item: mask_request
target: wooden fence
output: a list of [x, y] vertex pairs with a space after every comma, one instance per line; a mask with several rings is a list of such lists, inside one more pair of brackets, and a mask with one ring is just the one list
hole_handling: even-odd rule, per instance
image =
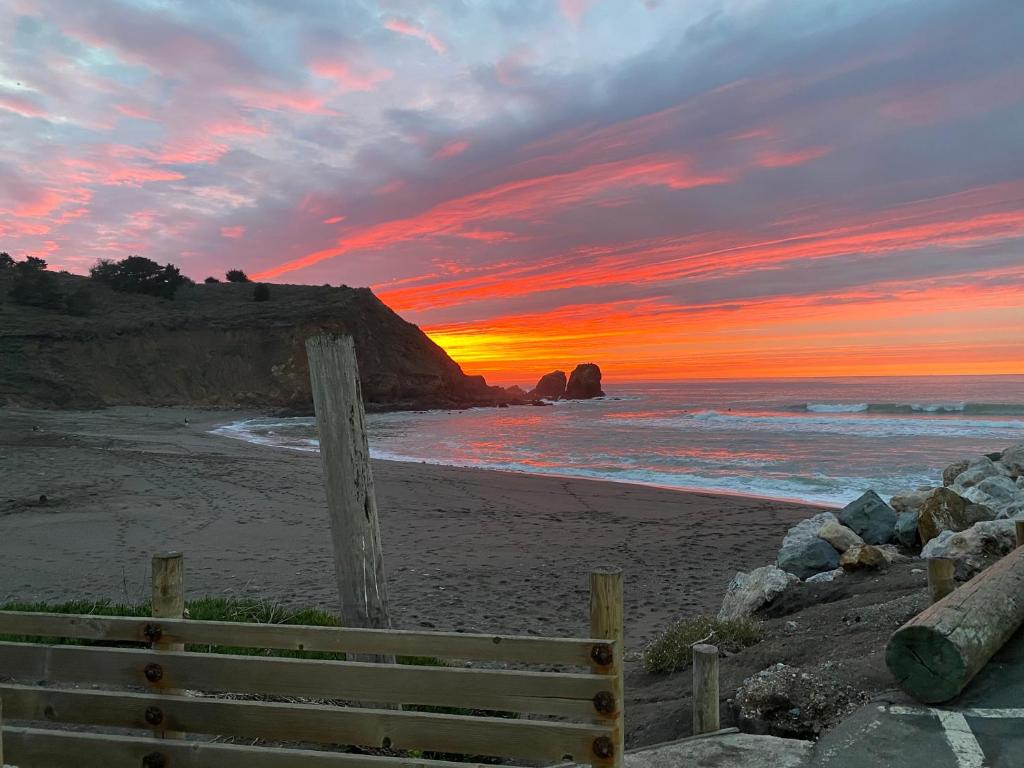
[[[466, 763], [325, 751], [324, 746], [339, 745], [539, 761], [569, 760], [604, 767], [623, 765], [622, 572], [599, 571], [591, 574], [591, 638], [556, 638], [198, 621], [186, 619], [0, 612], [0, 635], [34, 642], [0, 642], [0, 757], [20, 768], [207, 767], [277, 768], [425, 766], [443, 768]], [[214, 645], [240, 648], [330, 652], [381, 658], [404, 656], [511, 663], [515, 669], [426, 666], [190, 652], [183, 648]], [[469, 709], [468, 715], [399, 708], [395, 706]], [[519, 668], [528, 665], [585, 667], [577, 671], [541, 671]], [[100, 642], [108, 645], [56, 643], [57, 638]]]

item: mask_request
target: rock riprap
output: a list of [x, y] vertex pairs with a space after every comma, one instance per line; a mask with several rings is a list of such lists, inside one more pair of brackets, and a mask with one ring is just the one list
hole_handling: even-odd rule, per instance
[[869, 490], [841, 510], [837, 515], [838, 521], [859, 535], [865, 543], [876, 545], [890, 542], [894, 536], [896, 520], [896, 513], [873, 490]]
[[746, 572], [738, 572], [728, 586], [718, 617], [723, 620], [731, 620], [749, 616], [759, 609], [773, 600], [791, 584], [800, 580], [796, 576], [772, 565], [768, 565]]
[[958, 581], [967, 581], [1016, 547], [1015, 522], [1011, 520], [993, 520], [980, 522], [961, 532], [944, 531], [925, 545], [920, 556], [924, 558], [949, 558], [955, 562], [955, 575]]
[[819, 532], [827, 522], [837, 522], [835, 515], [830, 512], [822, 512], [789, 528], [777, 557], [777, 566], [803, 580], [820, 572], [833, 570], [839, 566], [839, 554], [833, 546], [818, 536]]

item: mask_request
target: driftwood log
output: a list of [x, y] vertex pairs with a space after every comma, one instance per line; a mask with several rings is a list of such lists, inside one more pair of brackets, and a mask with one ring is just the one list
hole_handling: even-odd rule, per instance
[[887, 646], [886, 662], [901, 688], [921, 702], [940, 703], [952, 699], [963, 689], [1024, 622], [1024, 547], [1019, 547], [993, 565], [909, 621], [894, 633]]

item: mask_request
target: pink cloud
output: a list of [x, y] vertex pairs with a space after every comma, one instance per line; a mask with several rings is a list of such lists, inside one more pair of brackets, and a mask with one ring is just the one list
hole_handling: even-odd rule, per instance
[[334, 60], [321, 58], [310, 62], [310, 70], [319, 77], [332, 80], [344, 88], [354, 91], [373, 91], [380, 83], [393, 78], [393, 72], [385, 68], [371, 68], [367, 69], [355, 67], [349, 62], [343, 59]]
[[117, 111], [125, 116], [137, 119], [150, 120], [154, 119], [152, 112], [144, 107], [126, 104], [115, 104], [114, 106]]
[[323, 223], [326, 224], [331, 225], [339, 223], [345, 219], [346, 217], [342, 215], [337, 215], [323, 220]]
[[447, 143], [436, 151], [433, 155], [433, 159], [437, 160], [450, 158], [458, 155], [462, 153], [470, 146], [470, 142], [465, 140], [458, 140]]
[[417, 24], [409, 21], [396, 18], [385, 19], [383, 25], [385, 28], [397, 33], [417, 38], [426, 42], [439, 54], [444, 54], [446, 51], [446, 45], [434, 35]]
[[63, 203], [63, 199], [57, 191], [50, 189], [43, 189], [36, 192], [30, 198], [15, 205], [13, 212], [16, 217], [34, 218], [47, 215]]
[[789, 152], [766, 150], [758, 153], [756, 158], [759, 165], [768, 168], [776, 168], [798, 166], [819, 158], [831, 152], [832, 146], [814, 146]]
[[226, 238], [237, 239], [244, 236], [246, 230], [245, 226], [227, 226], [221, 228], [221, 235]]
[[17, 94], [0, 94], [0, 109], [12, 112], [28, 118], [39, 118], [46, 117], [47, 113], [42, 107], [36, 104], [29, 99]]
[[590, 8], [596, 4], [596, 0], [559, 0], [559, 5], [562, 13], [574, 26], [579, 26]]
[[341, 116], [340, 112], [326, 106], [327, 98], [303, 91], [286, 91], [245, 87], [237, 87], [230, 90], [231, 95], [238, 99], [243, 105], [252, 108], [270, 111], [293, 112], [303, 114], [326, 116]]

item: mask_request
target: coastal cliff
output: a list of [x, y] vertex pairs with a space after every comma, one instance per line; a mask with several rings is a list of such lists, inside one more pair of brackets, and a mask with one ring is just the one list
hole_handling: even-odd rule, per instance
[[270, 407], [296, 413], [313, 412], [304, 347], [305, 338], [320, 331], [351, 333], [356, 345], [364, 398], [369, 409], [437, 408], [517, 402], [513, 393], [487, 385], [482, 377], [465, 375], [458, 364], [414, 325], [402, 319], [365, 288], [285, 285], [270, 285], [270, 301], [253, 301], [253, 284], [192, 285], [180, 290], [173, 301], [136, 294], [116, 293], [83, 278], [60, 275], [70, 291], [88, 284], [92, 297], [90, 311], [78, 316], [37, 307], [20, 306], [10, 301], [0, 304], [0, 404], [53, 408], [86, 408], [113, 405], [173, 405]]

